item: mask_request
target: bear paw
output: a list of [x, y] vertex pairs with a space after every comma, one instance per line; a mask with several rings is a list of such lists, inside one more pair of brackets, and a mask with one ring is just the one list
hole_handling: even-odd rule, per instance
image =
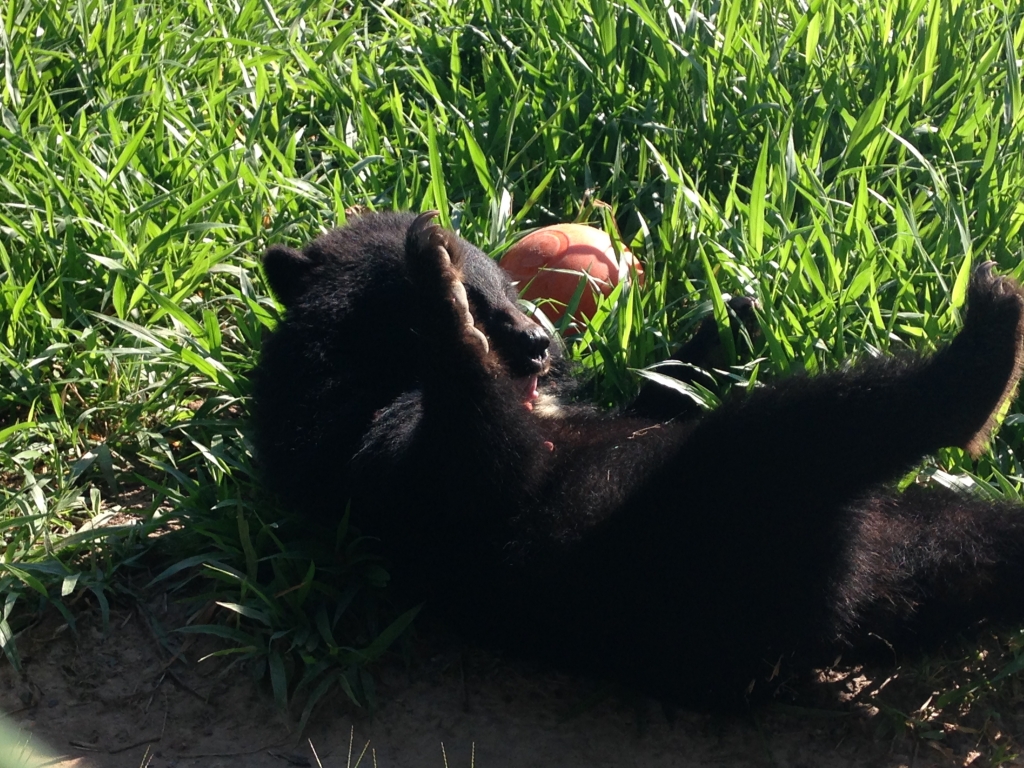
[[979, 311], [986, 314], [997, 313], [1004, 316], [1008, 321], [1017, 325], [1024, 314], [1024, 289], [1009, 275], [995, 273], [995, 261], [985, 261], [977, 266], [971, 276], [971, 286], [968, 290], [968, 318]]
[[975, 268], [969, 285], [965, 321], [965, 331], [984, 335], [990, 338], [1004, 338], [1013, 337], [1019, 346], [1024, 324], [1024, 289], [1011, 277], [997, 274], [994, 270], [996, 264], [992, 261], [986, 261]]
[[476, 327], [470, 308], [466, 291], [461, 279], [460, 269], [462, 260], [457, 241], [434, 221], [438, 211], [430, 211], [420, 214], [414, 221], [406, 234], [406, 260], [417, 287], [421, 290], [442, 298], [441, 314], [446, 314], [462, 332], [462, 337], [483, 356], [489, 352], [489, 344], [485, 335]]

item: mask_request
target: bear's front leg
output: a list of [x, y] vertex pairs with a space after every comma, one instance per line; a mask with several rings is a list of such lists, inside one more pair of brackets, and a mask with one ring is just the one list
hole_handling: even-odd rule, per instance
[[[693, 336], [668, 359], [680, 365], [662, 367], [658, 373], [685, 384], [698, 384], [714, 391], [717, 383], [711, 371], [728, 365], [722, 345], [718, 324], [713, 317], [707, 317], [701, 322]], [[699, 416], [702, 411], [695, 401], [677, 390], [658, 382], [646, 382], [633, 402], [623, 410], [625, 414], [664, 421], [672, 419], [684, 420]], [[730, 331], [738, 343], [745, 335], [752, 339], [761, 334], [756, 311], [758, 305], [755, 299], [744, 296], [735, 296], [728, 301], [731, 327]]]
[[[407, 401], [379, 413], [366, 453], [395, 455], [400, 460], [394, 477], [404, 477], [417, 496], [395, 504], [396, 509], [417, 507], [419, 497], [432, 500], [429, 529], [419, 538], [435, 551], [450, 551], [454, 542], [472, 534], [477, 542], [508, 536], [503, 523], [517, 512], [530, 491], [540, 459], [549, 455], [537, 430], [536, 419], [530, 418], [501, 357], [500, 337], [489, 338], [482, 330], [488, 309], [473, 278], [474, 259], [485, 259], [457, 236], [435, 224], [436, 211], [419, 215], [406, 231], [405, 264], [416, 297], [411, 317], [418, 344], [414, 350], [396, 350], [395, 354], [412, 354], [417, 360], [418, 389]], [[479, 323], [473, 317], [474, 310], [482, 317]], [[467, 284], [475, 299], [467, 298]], [[466, 550], [456, 554], [465, 559]]]
[[[420, 343], [412, 353], [417, 356], [422, 410], [421, 435], [433, 434], [438, 446], [458, 441], [460, 450], [473, 452], [473, 463], [505, 451], [524, 457], [543, 445], [525, 408], [517, 379], [508, 370], [509, 363], [502, 355], [500, 334], [493, 339], [483, 332], [485, 318], [498, 314], [487, 302], [473, 276], [473, 259], [487, 260], [457, 236], [435, 224], [436, 211], [418, 215], [407, 231], [404, 258], [417, 301], [412, 322]], [[467, 296], [466, 284], [473, 286], [475, 301], [485, 303], [475, 306]], [[472, 314], [478, 310], [482, 315], [479, 323]]]

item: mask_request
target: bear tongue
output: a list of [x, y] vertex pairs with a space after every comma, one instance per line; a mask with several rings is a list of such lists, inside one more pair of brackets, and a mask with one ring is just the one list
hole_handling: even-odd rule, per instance
[[528, 411], [533, 409], [533, 401], [537, 400], [539, 396], [537, 389], [538, 383], [538, 378], [536, 374], [532, 376], [521, 378], [516, 381], [516, 386], [520, 401]]

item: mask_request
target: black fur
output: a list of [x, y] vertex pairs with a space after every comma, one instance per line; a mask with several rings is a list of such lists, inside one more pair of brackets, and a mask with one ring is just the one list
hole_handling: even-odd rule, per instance
[[[985, 617], [1024, 615], [1024, 515], [1015, 507], [928, 488], [893, 494], [884, 486], [943, 445], [980, 450], [999, 405], [1011, 394], [1021, 372], [1023, 298], [1017, 283], [979, 267], [971, 285], [964, 329], [946, 348], [928, 358], [876, 360], [839, 372], [760, 388], [706, 415], [691, 410], [684, 398], [649, 389], [618, 415], [580, 406], [552, 408], [543, 394], [569, 385], [553, 347], [517, 307], [515, 292], [492, 260], [424, 215], [367, 215], [314, 241], [301, 253], [276, 245], [265, 256], [266, 275], [287, 313], [265, 347], [256, 377], [255, 427], [259, 462], [267, 482], [290, 507], [316, 521], [336, 522], [350, 498], [353, 523], [380, 539], [395, 564], [396, 578], [473, 636], [524, 654], [625, 680], [656, 694], [699, 705], [739, 701], [753, 682], [766, 680], [780, 659], [822, 660], [874, 633], [902, 648], [929, 642]], [[701, 365], [714, 347], [706, 329], [677, 358]], [[540, 400], [531, 400], [531, 375], [541, 374]]]

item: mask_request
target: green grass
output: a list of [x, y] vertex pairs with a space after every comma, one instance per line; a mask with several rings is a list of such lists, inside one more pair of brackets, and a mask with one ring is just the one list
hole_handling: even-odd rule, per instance
[[[6, 0], [0, 7], [0, 531], [2, 537], [0, 641], [10, 662], [19, 663], [14, 636], [43, 605], [64, 611], [83, 595], [105, 612], [110, 598], [134, 599], [154, 587], [210, 607], [188, 630], [224, 635], [224, 652], [249, 659], [283, 703], [299, 680], [313, 703], [334, 684], [362, 703], [374, 699], [366, 663], [380, 655], [411, 617], [386, 600], [387, 567], [342, 524], [336, 544], [304, 542], [256, 485], [246, 430], [248, 372], [277, 313], [256, 264], [268, 242], [301, 242], [344, 221], [346, 207], [440, 209], [443, 221], [494, 254], [530, 226], [580, 218], [600, 222], [605, 203], [647, 270], [647, 288], [610, 301], [573, 352], [596, 375], [598, 399], [613, 404], [637, 389], [640, 368], [661, 359], [709, 311], [724, 320], [723, 292], [752, 294], [761, 301], [764, 348], [738, 379], [833, 368], [847, 359], [907, 348], [928, 349], [954, 332], [972, 263], [995, 258], [1002, 270], [1024, 278], [1024, 101], [1021, 96], [1024, 13], [1017, 2], [983, 0], [791, 0], [699, 0], [692, 7], [642, 0], [329, 3], [318, 0], [170, 0], [155, 5], [124, 0]], [[1013, 406], [991, 452], [976, 463], [952, 450], [922, 468], [940, 481], [963, 476], [985, 493], [1019, 498], [1022, 414]]]

